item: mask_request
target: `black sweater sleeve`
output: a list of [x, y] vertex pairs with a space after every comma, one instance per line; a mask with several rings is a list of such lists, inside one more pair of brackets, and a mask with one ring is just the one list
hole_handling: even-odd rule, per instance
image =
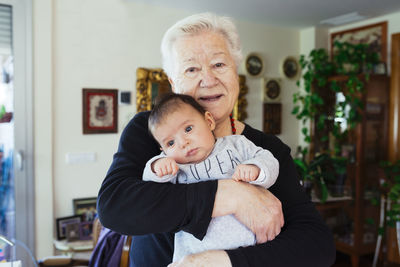
[[118, 232], [129, 235], [140, 235], [154, 233], [175, 232], [179, 230], [184, 230], [201, 239], [205, 236], [211, 218], [217, 186], [217, 182], [213, 181], [184, 185], [175, 185], [168, 183], [158, 183], [142, 181], [142, 175], [146, 162], [152, 157], [160, 153], [159, 147], [153, 138], [149, 135], [147, 122], [149, 113], [143, 112], [136, 115], [129, 123], [122, 133], [117, 153], [114, 155], [112, 164], [103, 182], [98, 195], [98, 213], [101, 223], [106, 227]]
[[282, 202], [282, 205], [284, 214], [285, 224], [280, 234], [272, 241], [249, 247], [241, 248], [227, 251], [233, 267], [260, 266], [266, 267], [271, 266], [275, 267], [284, 266], [331, 266], [335, 260], [335, 248], [332, 234], [330, 230], [326, 225], [319, 214], [314, 205], [303, 191], [299, 183], [299, 178], [293, 160], [290, 155], [290, 148], [281, 142], [277, 137], [262, 133], [247, 126], [243, 134], [257, 145], [267, 149], [277, 158], [280, 164], [280, 171], [277, 181], [269, 190]]

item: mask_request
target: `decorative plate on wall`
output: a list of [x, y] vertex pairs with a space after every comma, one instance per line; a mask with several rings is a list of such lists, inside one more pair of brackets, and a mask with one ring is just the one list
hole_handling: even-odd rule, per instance
[[246, 71], [250, 76], [254, 76], [255, 77], [261, 75], [263, 71], [264, 67], [263, 61], [261, 57], [255, 53], [252, 53], [248, 55], [245, 61], [245, 67]]
[[281, 98], [281, 80], [278, 78], [271, 78], [269, 79], [263, 79], [263, 85], [262, 96], [263, 102], [279, 102]]
[[286, 78], [293, 79], [297, 78], [298, 75], [300, 71], [300, 67], [298, 62], [296, 58], [292, 57], [287, 57], [284, 61], [282, 67], [282, 71]]

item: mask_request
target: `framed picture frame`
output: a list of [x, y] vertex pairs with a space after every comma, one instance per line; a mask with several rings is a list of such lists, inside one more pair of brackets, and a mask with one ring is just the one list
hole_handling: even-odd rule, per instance
[[284, 76], [289, 79], [297, 79], [299, 75], [300, 71], [300, 66], [298, 60], [294, 57], [290, 56], [285, 58], [282, 64], [282, 68], [281, 70]]
[[66, 225], [66, 238], [68, 242], [76, 241], [80, 239], [79, 230], [80, 223], [70, 223]]
[[246, 57], [245, 64], [245, 68], [247, 73], [251, 76], [256, 77], [260, 76], [263, 72], [264, 68], [264, 63], [261, 56], [255, 53], [251, 53]]
[[83, 134], [115, 133], [117, 133], [118, 129], [118, 89], [93, 89], [83, 88], [82, 92], [83, 120]]
[[82, 240], [88, 240], [92, 239], [93, 227], [93, 222], [81, 222], [79, 225], [79, 239]]
[[89, 198], [85, 198], [73, 199], [73, 210], [75, 215], [81, 216], [82, 220], [85, 222], [90, 222], [94, 221], [95, 216], [96, 218], [97, 212], [96, 207], [97, 199], [96, 197], [93, 197]]
[[272, 134], [281, 134], [282, 116], [282, 104], [280, 103], [264, 103], [263, 106], [263, 130], [265, 133]]
[[262, 83], [263, 85], [262, 95], [262, 99], [264, 103], [275, 103], [280, 101], [281, 99], [281, 79], [279, 78], [264, 78]]
[[356, 44], [363, 43], [369, 44], [370, 48], [374, 51], [378, 53], [381, 61], [386, 63], [387, 59], [387, 21], [378, 23], [372, 24], [360, 27], [337, 32], [331, 34], [331, 55], [333, 55], [335, 51], [333, 46], [335, 41], [344, 42], [348, 42], [352, 44]]
[[73, 216], [57, 218], [56, 220], [57, 236], [58, 241], [59, 240], [66, 239], [67, 227], [68, 224], [78, 224], [82, 222], [82, 217], [79, 215], [75, 215]]

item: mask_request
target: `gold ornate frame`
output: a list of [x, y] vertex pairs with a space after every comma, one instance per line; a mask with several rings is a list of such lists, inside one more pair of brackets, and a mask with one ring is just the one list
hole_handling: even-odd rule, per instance
[[[168, 77], [161, 68], [152, 69], [142, 68], [138, 68], [136, 74], [137, 78], [136, 85], [136, 98], [137, 112], [139, 112], [151, 110], [152, 106], [152, 84], [155, 83], [159, 83], [159, 84], [168, 82]], [[237, 102], [234, 107], [233, 116], [238, 120], [242, 121], [247, 118], [247, 114], [246, 110], [247, 106], [247, 101], [245, 96], [248, 92], [248, 88], [246, 84], [246, 77], [243, 75], [239, 75], [239, 97]]]

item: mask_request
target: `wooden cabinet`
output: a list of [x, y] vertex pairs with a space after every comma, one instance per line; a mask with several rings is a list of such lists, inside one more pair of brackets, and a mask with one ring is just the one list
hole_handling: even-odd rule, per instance
[[[369, 81], [365, 82], [365, 88], [362, 97], [363, 105], [362, 116], [362, 120], [350, 134], [348, 140], [348, 146], [354, 148], [352, 159], [347, 168], [347, 176], [345, 184], [351, 188], [352, 194], [351, 200], [347, 201], [328, 202], [324, 204], [317, 204], [317, 207], [326, 220], [327, 224], [331, 227], [335, 237], [337, 250], [350, 255], [352, 260], [353, 267], [359, 266], [359, 256], [374, 252], [378, 233], [379, 213], [379, 207], [372, 205], [372, 197], [379, 197], [379, 184], [382, 173], [379, 167], [379, 162], [387, 159], [388, 127], [389, 91], [389, 77], [382, 75], [371, 75]], [[339, 82], [345, 82], [346, 77], [333, 77]]]

